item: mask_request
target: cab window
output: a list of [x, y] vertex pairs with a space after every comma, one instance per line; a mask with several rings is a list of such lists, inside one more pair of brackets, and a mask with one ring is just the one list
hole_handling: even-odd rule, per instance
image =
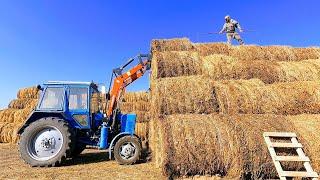
[[70, 110], [83, 109], [88, 109], [88, 89], [86, 88], [75, 88], [71, 87], [70, 89], [69, 100], [69, 108]]
[[43, 97], [43, 99], [40, 106], [40, 109], [62, 109], [63, 103], [64, 92], [64, 88], [54, 87], [49, 87], [51, 88], [47, 88]]

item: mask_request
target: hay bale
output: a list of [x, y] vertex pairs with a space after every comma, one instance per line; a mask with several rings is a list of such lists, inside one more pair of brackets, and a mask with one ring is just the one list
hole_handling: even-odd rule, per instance
[[150, 94], [147, 92], [143, 91], [140, 91], [136, 92], [127, 92], [125, 93], [123, 98], [123, 102], [136, 102], [140, 101], [149, 102], [150, 98]]
[[[174, 46], [178, 41], [163, 40], [157, 47], [152, 49], [152, 70], [151, 79], [155, 79], [167, 77], [172, 77], [208, 74], [215, 79], [218, 74], [217, 80], [225, 79], [229, 78], [238, 79], [262, 78], [263, 81], [267, 83], [280, 82], [296, 80], [314, 80], [314, 78], [318, 78], [318, 72], [319, 59], [314, 63], [315, 66], [312, 66], [312, 60], [300, 63], [288, 63], [288, 61], [300, 61], [308, 59], [318, 59], [320, 58], [320, 48], [295, 48], [287, 46], [258, 46], [254, 45], [238, 46], [230, 46], [224, 43], [198, 43], [191, 45], [195, 48], [179, 48], [179, 43], [177, 43], [177, 51], [172, 48], [167, 48], [167, 44], [165, 42]], [[164, 49], [160, 48], [163, 43]]]
[[19, 138], [17, 134], [18, 131], [22, 125], [20, 122], [20, 124], [10, 123], [1, 123], [0, 126], [0, 143], [17, 143]]
[[215, 55], [207, 56], [203, 58], [203, 74], [208, 77], [214, 80], [240, 79], [248, 79], [257, 78], [261, 80], [266, 83], [272, 83], [280, 81], [282, 73], [276, 62], [272, 62], [259, 60], [253, 61], [242, 61], [237, 59], [230, 56], [220, 55]]
[[0, 122], [10, 122], [10, 123], [14, 122], [14, 114], [19, 110], [10, 108], [8, 109], [4, 109], [4, 110], [0, 112]]
[[238, 59], [239, 60], [257, 60], [280, 61], [296, 61], [308, 59], [316, 59], [320, 58], [320, 48], [316, 47], [299, 48], [295, 48], [290, 46], [262, 46], [254, 45], [234, 46], [230, 46], [224, 43], [192, 43], [188, 38], [184, 38], [180, 39], [173, 39], [153, 40], [151, 43], [151, 53], [157, 52], [176, 51], [193, 51], [197, 52], [202, 56], [206, 56], [215, 54], [219, 54], [228, 55]]
[[0, 112], [0, 122], [15, 123], [20, 123], [25, 122], [26, 118], [29, 116], [33, 109], [33, 108], [18, 109], [14, 109], [10, 108], [8, 109], [6, 109]]
[[[154, 137], [150, 143], [156, 142], [163, 145], [152, 151], [157, 151], [155, 159], [160, 159], [155, 163], [162, 168], [165, 175], [172, 176], [209, 175], [221, 174], [221, 176], [245, 179], [250, 178], [257, 179], [256, 173], [264, 163], [271, 162], [271, 158], [263, 138], [263, 132], [272, 131], [285, 131], [296, 132], [300, 138], [300, 142], [305, 145], [306, 141], [303, 131], [298, 124], [283, 117], [285, 116], [267, 115], [205, 115], [186, 114], [188, 115], [173, 115], [165, 117], [157, 121], [159, 132], [151, 131]], [[305, 148], [309, 153], [310, 157], [320, 156], [319, 152], [305, 146]], [[316, 127], [320, 127], [320, 121], [317, 119], [310, 119]], [[314, 135], [319, 139], [320, 133]], [[319, 170], [316, 164], [314, 167], [318, 172]], [[320, 162], [312, 160], [313, 163], [317, 164]], [[156, 145], [152, 144], [152, 148], [157, 148]], [[294, 163], [287, 166], [297, 166]], [[160, 131], [161, 135], [157, 135]], [[304, 128], [309, 128], [305, 125]]]
[[120, 108], [122, 112], [128, 112], [145, 111], [149, 111], [150, 107], [150, 103], [148, 102], [142, 101], [139, 101], [135, 102], [123, 102], [120, 104]]
[[197, 52], [189, 51], [169, 51], [165, 52], [157, 52], [153, 53], [152, 60], [152, 71], [151, 78], [154, 79], [168, 77], [186, 76], [193, 75], [200, 75], [202, 74], [202, 70], [201, 66], [202, 62], [200, 57]]
[[157, 115], [165, 114], [166, 115], [170, 114], [197, 113], [210, 113], [217, 112], [218, 108], [211, 82], [201, 76], [184, 76], [182, 77], [166, 78], [158, 79], [153, 81], [154, 85], [154, 89], [152, 89], [152, 113], [155, 113]]
[[0, 122], [0, 142], [3, 142], [4, 140], [3, 136], [2, 135], [2, 129], [4, 129], [8, 123], [4, 122]]
[[149, 122], [151, 118], [150, 116], [150, 112], [140, 111], [134, 111], [136, 112], [132, 112], [137, 115], [137, 119], [136, 122], [141, 123]]
[[192, 50], [194, 49], [193, 45], [188, 38], [176, 38], [174, 39], [158, 39], [152, 40], [151, 45], [151, 52], [158, 51], [158, 52], [171, 51], [187, 51]]
[[309, 59], [311, 60], [306, 60], [291, 62], [277, 62], [278, 68], [280, 71], [279, 78], [279, 82], [303, 81], [319, 81], [320, 79], [320, 59]]
[[162, 136], [164, 135], [163, 128], [160, 128], [160, 123], [159, 119], [151, 119], [151, 120], [149, 123], [149, 135], [148, 139], [149, 143], [149, 149], [152, 154], [152, 160], [158, 168], [161, 168], [163, 164], [165, 151], [164, 137]]
[[136, 123], [135, 132], [135, 134], [139, 136], [141, 140], [142, 141], [146, 141], [148, 139], [149, 129], [149, 124], [148, 122], [138, 123], [140, 122]]
[[199, 55], [204, 56], [212, 55], [216, 54], [229, 56], [227, 55], [229, 55], [232, 48], [233, 47], [225, 43], [195, 43], [194, 46], [196, 50], [199, 54]]
[[197, 50], [201, 56], [205, 56], [217, 54], [226, 55], [230, 56], [238, 60], [251, 61], [259, 60], [274, 61], [297, 61], [309, 59], [316, 59], [320, 58], [320, 49], [311, 47], [307, 48], [296, 48], [288, 46], [259, 46], [255, 45], [233, 46], [229, 46], [225, 44], [219, 43], [206, 43], [202, 44], [196, 44], [195, 46]]
[[38, 99], [15, 99], [13, 100], [9, 103], [8, 108], [20, 109], [29, 108], [35, 108], [38, 102]]
[[17, 110], [14, 114], [14, 121], [12, 122], [17, 123], [22, 123], [26, 121], [26, 120], [29, 116], [33, 110], [32, 108], [24, 108], [26, 109]]
[[240, 60], [251, 60], [249, 61], [258, 60], [279, 61], [291, 61], [296, 60], [296, 56], [295, 58], [293, 51], [293, 48], [288, 46], [261, 46], [251, 45], [248, 45], [244, 46], [237, 46], [233, 47], [229, 55], [233, 57], [235, 57]]
[[38, 91], [37, 87], [27, 87], [29, 88], [24, 88], [19, 90], [17, 94], [17, 98], [20, 99], [29, 98], [33, 99], [37, 99], [38, 98], [38, 94], [39, 90]]
[[320, 79], [320, 59], [314, 59], [299, 61], [267, 61], [263, 60], [249, 61], [238, 60], [229, 56], [221, 55], [211, 55], [203, 58], [203, 74], [209, 77], [214, 80], [239, 79], [247, 79], [256, 78], [260, 79], [264, 82], [269, 84], [277, 82], [305, 81], [311, 81]]
[[286, 119], [291, 122], [294, 126], [296, 130], [297, 133], [302, 135], [305, 140], [303, 144], [305, 148], [304, 149], [307, 155], [311, 160], [312, 167], [319, 173], [320, 173], [320, 155], [319, 157], [320, 151], [320, 135], [319, 137], [320, 127], [319, 123], [320, 121], [320, 115], [316, 114], [301, 114], [303, 115], [291, 116], [287, 116]]
[[302, 81], [286, 83], [279, 83], [263, 86], [259, 85], [241, 86], [236, 87], [230, 83], [215, 83], [215, 92], [219, 107], [219, 112], [226, 114], [244, 113], [245, 114], [251, 113], [256, 114], [264, 114], [269, 113], [274, 114], [293, 115], [305, 113], [320, 113], [320, 82], [316, 81]]

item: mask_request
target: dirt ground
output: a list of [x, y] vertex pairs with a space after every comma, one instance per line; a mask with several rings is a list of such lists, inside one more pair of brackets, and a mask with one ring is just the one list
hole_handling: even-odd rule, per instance
[[108, 161], [108, 155], [106, 151], [101, 151], [90, 149], [85, 151], [78, 157], [72, 160], [70, 160], [64, 165], [60, 167], [46, 168], [34, 168], [30, 167], [23, 162], [19, 157], [18, 151], [16, 145], [8, 144], [0, 144], [0, 179], [94, 179], [92, 178], [99, 179], [166, 179], [161, 173], [159, 169], [154, 168], [153, 163], [142, 163], [129, 166], [123, 166], [119, 165], [114, 161]]

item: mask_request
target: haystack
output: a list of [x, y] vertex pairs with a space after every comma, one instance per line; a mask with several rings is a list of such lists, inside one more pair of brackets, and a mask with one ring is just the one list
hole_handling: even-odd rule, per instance
[[13, 122], [18, 124], [20, 123], [24, 123], [29, 116], [33, 110], [32, 108], [24, 108], [26, 109], [21, 109], [16, 111], [14, 114], [14, 120]]
[[13, 100], [9, 103], [8, 108], [20, 109], [29, 108], [33, 108], [37, 105], [38, 101], [38, 99], [15, 99]]
[[175, 39], [157, 39], [152, 41], [151, 44], [151, 52], [158, 51], [158, 52], [171, 51], [187, 51], [194, 50], [194, 46], [193, 45], [188, 38], [177, 38]]
[[8, 108], [10, 109], [6, 109], [0, 112], [0, 122], [15, 123], [20, 123], [25, 122], [26, 118], [29, 116], [33, 109], [32, 108], [18, 109], [14, 109]]
[[141, 141], [145, 141], [148, 140], [149, 134], [149, 123], [147, 122], [138, 122], [137, 124], [136, 122], [135, 132], [136, 136], [137, 134], [141, 140]]
[[140, 101], [149, 102], [150, 98], [150, 93], [143, 91], [138, 91], [136, 92], [127, 92], [125, 93], [123, 98], [123, 102], [136, 102]]
[[0, 122], [10, 122], [10, 123], [14, 122], [14, 114], [19, 110], [10, 108], [8, 109], [4, 109], [4, 110], [0, 112]]
[[[153, 127], [160, 131], [151, 131], [153, 137], [150, 141], [155, 151], [156, 164], [163, 169], [164, 174], [171, 176], [186, 176], [199, 174], [206, 175], [204, 174], [212, 175], [219, 174], [223, 176], [237, 178], [257, 178], [259, 170], [264, 163], [272, 162], [265, 144], [262, 134], [267, 131], [288, 131], [297, 132], [301, 142], [305, 145], [305, 150], [312, 160], [315, 170], [320, 171], [319, 167], [320, 163], [319, 158], [319, 146], [311, 147], [307, 141], [309, 137], [305, 132], [300, 133], [306, 129], [312, 131], [313, 129], [304, 124], [297, 124], [305, 119], [298, 116], [291, 119], [284, 116], [268, 115], [204, 115], [186, 114], [188, 115], [171, 115], [155, 121], [158, 127]], [[313, 127], [320, 127], [320, 123], [319, 118], [309, 117], [309, 121], [316, 125]], [[320, 134], [313, 134], [316, 138], [320, 138]], [[286, 166], [297, 166], [294, 163]]]
[[137, 116], [137, 122], [140, 123], [148, 122], [150, 119], [150, 94], [150, 93], [145, 92], [142, 91], [138, 92], [129, 92], [125, 93], [122, 101], [124, 101], [120, 103], [120, 109], [122, 113], [127, 114], [136, 114]]
[[152, 58], [152, 65], [151, 65], [153, 70], [151, 76], [152, 79], [156, 79], [160, 78], [169, 77], [186, 76], [193, 75], [201, 75], [202, 73], [202, 62], [201, 58], [198, 54], [197, 52], [189, 51], [171, 51], [167, 52], [154, 52]]
[[38, 91], [37, 87], [27, 87], [29, 88], [24, 88], [19, 90], [17, 94], [17, 98], [20, 99], [29, 98], [33, 99], [37, 99], [38, 98], [38, 94], [39, 90]]
[[15, 124], [17, 123], [0, 123], [0, 143], [17, 143], [18, 141], [18, 137], [17, 133], [19, 129], [22, 125], [21, 123]]
[[143, 147], [147, 149], [148, 143], [149, 132], [150, 108], [150, 93], [139, 91], [141, 92], [126, 92], [123, 97], [122, 102], [120, 102], [120, 109], [122, 113], [127, 114], [136, 114], [137, 116], [136, 122], [135, 132], [140, 138], [142, 142]]
[[142, 101], [138, 101], [136, 102], [122, 102], [120, 106], [121, 111], [124, 112], [128, 112], [145, 111], [145, 112], [149, 111], [150, 105], [150, 103], [148, 102]]

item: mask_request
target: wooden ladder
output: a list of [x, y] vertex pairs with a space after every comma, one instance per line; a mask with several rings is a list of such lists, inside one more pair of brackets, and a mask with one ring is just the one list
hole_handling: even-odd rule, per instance
[[[315, 172], [313, 170], [310, 163], [310, 159], [304, 154], [303, 150], [303, 146], [302, 144], [298, 142], [297, 137], [295, 133], [285, 132], [265, 132], [263, 135], [274, 164], [280, 178], [280, 180], [286, 180], [288, 176], [289, 177], [301, 177], [312, 178], [312, 180], [317, 180], [319, 175]], [[291, 162], [289, 161], [300, 162], [304, 162], [304, 166], [306, 170], [307, 171], [284, 171], [280, 162], [285, 162], [283, 161]], [[275, 148], [292, 148], [296, 149], [298, 156], [277, 156]], [[279, 138], [286, 138], [291, 139], [291, 143], [277, 142], [272, 142], [270, 138], [270, 137]]]

